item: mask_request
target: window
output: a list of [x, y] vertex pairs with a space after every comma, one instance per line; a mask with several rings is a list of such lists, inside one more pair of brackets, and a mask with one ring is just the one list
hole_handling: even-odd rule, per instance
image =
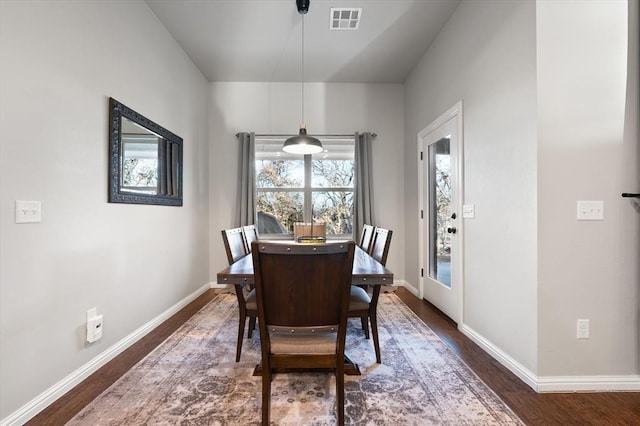
[[261, 236], [266, 236], [272, 238], [293, 236], [293, 225], [297, 222], [322, 222], [326, 224], [328, 238], [351, 238], [353, 229], [354, 185], [354, 138], [320, 138], [324, 151], [318, 154], [301, 156], [282, 152], [283, 139], [256, 137], [255, 159], [256, 173], [256, 209], [258, 217], [258, 230]]

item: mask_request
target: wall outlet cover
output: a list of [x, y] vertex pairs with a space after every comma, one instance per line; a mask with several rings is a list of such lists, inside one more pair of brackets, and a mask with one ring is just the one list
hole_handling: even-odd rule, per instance
[[603, 201], [598, 200], [590, 201], [586, 201], [577, 201], [577, 220], [604, 220], [604, 205]]

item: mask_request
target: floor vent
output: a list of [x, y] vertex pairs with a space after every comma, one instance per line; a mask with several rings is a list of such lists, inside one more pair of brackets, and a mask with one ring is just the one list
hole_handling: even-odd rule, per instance
[[361, 8], [330, 8], [330, 29], [335, 30], [354, 30], [358, 29], [362, 10]]

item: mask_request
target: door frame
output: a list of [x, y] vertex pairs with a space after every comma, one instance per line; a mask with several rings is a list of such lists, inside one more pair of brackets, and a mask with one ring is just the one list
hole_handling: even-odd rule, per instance
[[[418, 279], [419, 284], [418, 295], [420, 299], [424, 299], [425, 278], [424, 273], [428, 274], [425, 262], [429, 242], [426, 237], [426, 225], [428, 221], [427, 199], [424, 194], [427, 184], [424, 163], [427, 159], [425, 152], [423, 155], [423, 147], [425, 139], [434, 131], [451, 119], [455, 117], [457, 132], [457, 166], [456, 170], [458, 177], [457, 184], [454, 189], [458, 193], [457, 204], [453, 206], [460, 222], [456, 223], [458, 243], [458, 250], [453, 253], [454, 258], [451, 264], [455, 266], [455, 272], [452, 268], [452, 278], [456, 274], [459, 280], [457, 308], [458, 318], [450, 318], [458, 324], [458, 328], [462, 327], [464, 315], [464, 222], [462, 211], [464, 196], [463, 190], [464, 186], [463, 161], [464, 157], [463, 130], [463, 102], [459, 101], [430, 124], [418, 133], [417, 140], [418, 186], [418, 230], [419, 234], [418, 249], [419, 262]], [[420, 159], [422, 154], [425, 160]]]

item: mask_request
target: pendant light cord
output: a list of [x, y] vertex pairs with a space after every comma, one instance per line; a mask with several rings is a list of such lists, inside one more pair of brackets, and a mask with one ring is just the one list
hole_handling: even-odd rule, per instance
[[302, 119], [301, 123], [306, 126], [305, 120], [304, 107], [305, 109], [304, 100], [304, 43], [305, 32], [304, 27], [304, 14], [302, 14], [302, 36], [301, 51], [302, 49], [301, 56], [301, 84], [302, 102], [302, 106], [301, 110], [302, 114]]

